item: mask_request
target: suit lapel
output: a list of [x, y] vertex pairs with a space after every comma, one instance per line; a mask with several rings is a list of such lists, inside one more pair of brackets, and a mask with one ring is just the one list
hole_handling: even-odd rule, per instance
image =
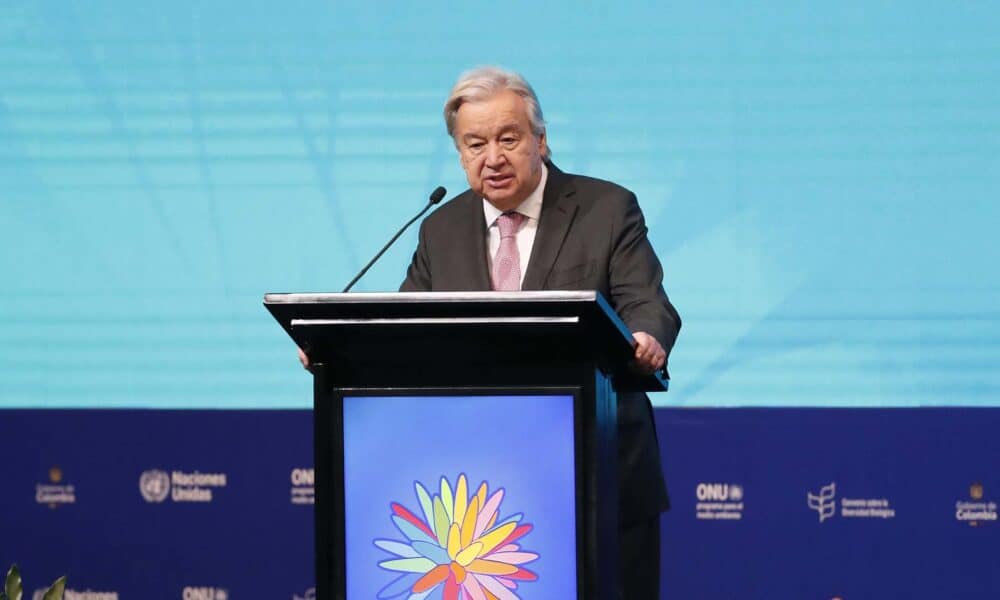
[[547, 163], [548, 177], [543, 195], [543, 201], [538, 228], [522, 286], [522, 290], [541, 290], [558, 255], [578, 207], [574, 197], [575, 190], [571, 178], [557, 168], [551, 163]]
[[462, 269], [466, 274], [459, 276], [458, 281], [472, 282], [471, 291], [488, 291], [492, 289], [486, 245], [487, 233], [483, 208], [482, 199], [470, 191], [466, 205], [464, 218], [460, 219], [456, 226], [462, 229], [455, 232], [455, 240], [471, 239], [473, 242], [471, 251], [457, 250], [463, 255], [457, 258], [462, 262]]

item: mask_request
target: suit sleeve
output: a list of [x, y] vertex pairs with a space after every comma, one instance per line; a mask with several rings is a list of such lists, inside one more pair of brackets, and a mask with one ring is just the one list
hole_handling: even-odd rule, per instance
[[627, 197], [615, 217], [612, 229], [611, 254], [609, 269], [609, 285], [612, 305], [632, 332], [642, 331], [654, 336], [669, 354], [681, 326], [681, 319], [669, 300], [662, 286], [663, 274], [662, 266], [647, 237], [647, 229], [643, 215], [634, 194], [629, 191]]
[[420, 225], [418, 246], [415, 251], [405, 279], [400, 287], [400, 291], [405, 292], [411, 292], [432, 291], [432, 284], [430, 266], [430, 262], [428, 257], [426, 221]]

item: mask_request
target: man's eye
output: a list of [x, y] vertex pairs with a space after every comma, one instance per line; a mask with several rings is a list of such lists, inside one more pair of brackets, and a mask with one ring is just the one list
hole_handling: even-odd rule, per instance
[[517, 142], [517, 138], [513, 137], [505, 137], [500, 139], [501, 143], [508, 145], [513, 144]]

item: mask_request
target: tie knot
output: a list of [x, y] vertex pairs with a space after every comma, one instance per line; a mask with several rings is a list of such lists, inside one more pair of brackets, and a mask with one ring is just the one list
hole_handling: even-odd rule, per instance
[[518, 230], [525, 217], [524, 215], [516, 212], [508, 212], [500, 215], [497, 219], [497, 223], [500, 233], [501, 239], [514, 236]]

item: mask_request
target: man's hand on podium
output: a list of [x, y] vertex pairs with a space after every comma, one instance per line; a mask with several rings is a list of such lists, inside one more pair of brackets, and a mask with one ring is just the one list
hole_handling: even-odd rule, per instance
[[636, 343], [634, 356], [636, 369], [645, 374], [652, 374], [664, 366], [666, 358], [666, 353], [658, 341], [652, 336], [642, 331], [633, 333], [633, 337]]

